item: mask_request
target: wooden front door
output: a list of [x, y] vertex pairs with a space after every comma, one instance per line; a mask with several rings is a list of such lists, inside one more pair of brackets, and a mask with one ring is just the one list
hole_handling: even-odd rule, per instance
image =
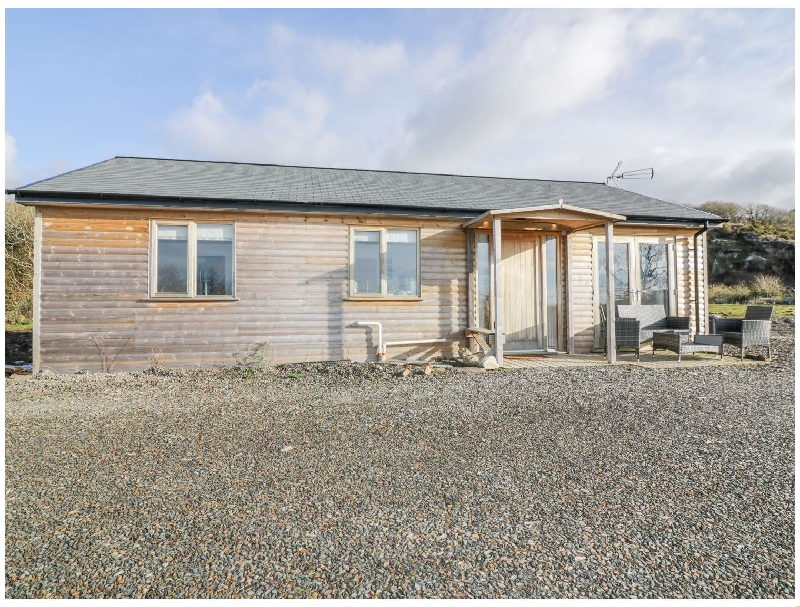
[[540, 305], [537, 305], [538, 286], [541, 282], [538, 278], [538, 260], [540, 252], [539, 239], [532, 237], [518, 237], [502, 235], [502, 273], [505, 293], [503, 301], [504, 309], [505, 348], [508, 352], [516, 350], [539, 350], [541, 335]]
[[559, 238], [554, 235], [537, 235], [508, 233], [502, 236], [502, 268], [504, 287], [504, 322], [506, 351], [556, 350], [563, 346], [559, 338], [561, 328], [561, 265], [559, 257]]

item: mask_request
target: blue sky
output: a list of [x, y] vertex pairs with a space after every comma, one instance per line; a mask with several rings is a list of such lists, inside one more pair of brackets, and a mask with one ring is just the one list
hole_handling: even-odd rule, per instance
[[654, 166], [655, 180], [621, 182], [628, 189], [686, 205], [717, 199], [794, 208], [794, 10], [567, 10], [104, 10], [6, 9], [6, 186], [16, 186], [118, 155], [131, 155], [596, 181], [602, 181], [621, 159], [625, 170]]

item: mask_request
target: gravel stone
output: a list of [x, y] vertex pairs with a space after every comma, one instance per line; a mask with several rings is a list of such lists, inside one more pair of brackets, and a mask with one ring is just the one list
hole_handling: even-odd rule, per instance
[[396, 365], [339, 362], [205, 371], [155, 368], [139, 373], [64, 375], [45, 374], [6, 382], [6, 597], [184, 597], [382, 597], [566, 598], [585, 597], [794, 598], [794, 321], [774, 321], [772, 364], [659, 370], [632, 366], [507, 370], [466, 375], [447, 368], [427, 376], [420, 367], [403, 377]]

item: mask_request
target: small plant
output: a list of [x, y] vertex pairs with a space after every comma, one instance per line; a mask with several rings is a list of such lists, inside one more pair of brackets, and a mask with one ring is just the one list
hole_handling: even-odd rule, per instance
[[241, 357], [237, 362], [238, 366], [253, 367], [259, 367], [264, 365], [268, 361], [263, 351], [269, 346], [269, 342], [263, 341], [265, 342], [258, 342], [249, 348], [243, 357]]
[[142, 323], [138, 323], [134, 328], [125, 341], [113, 356], [110, 355], [105, 346], [104, 342], [100, 341], [94, 336], [90, 337], [91, 342], [94, 344], [101, 362], [101, 369], [103, 373], [111, 373], [118, 357], [122, 353], [126, 350], [129, 344], [138, 331], [138, 330]]
[[151, 366], [156, 367], [162, 366], [164, 363], [164, 358], [162, 350], [156, 351], [155, 348], [151, 345]]
[[287, 377], [292, 378], [298, 379], [304, 377], [304, 373], [300, 371], [297, 372], [287, 373]]

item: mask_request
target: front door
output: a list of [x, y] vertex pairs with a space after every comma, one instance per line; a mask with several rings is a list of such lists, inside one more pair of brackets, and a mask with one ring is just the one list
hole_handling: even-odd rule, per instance
[[559, 294], [557, 238], [553, 236], [502, 234], [502, 271], [504, 287], [503, 309], [505, 340], [506, 353], [551, 350], [558, 348], [559, 314]]
[[502, 273], [504, 286], [503, 311], [503, 318], [505, 333], [505, 352], [517, 351], [540, 350], [541, 331], [539, 315], [540, 307], [536, 305], [537, 261], [539, 249], [535, 240], [528, 238], [515, 238], [503, 234], [502, 243]]

